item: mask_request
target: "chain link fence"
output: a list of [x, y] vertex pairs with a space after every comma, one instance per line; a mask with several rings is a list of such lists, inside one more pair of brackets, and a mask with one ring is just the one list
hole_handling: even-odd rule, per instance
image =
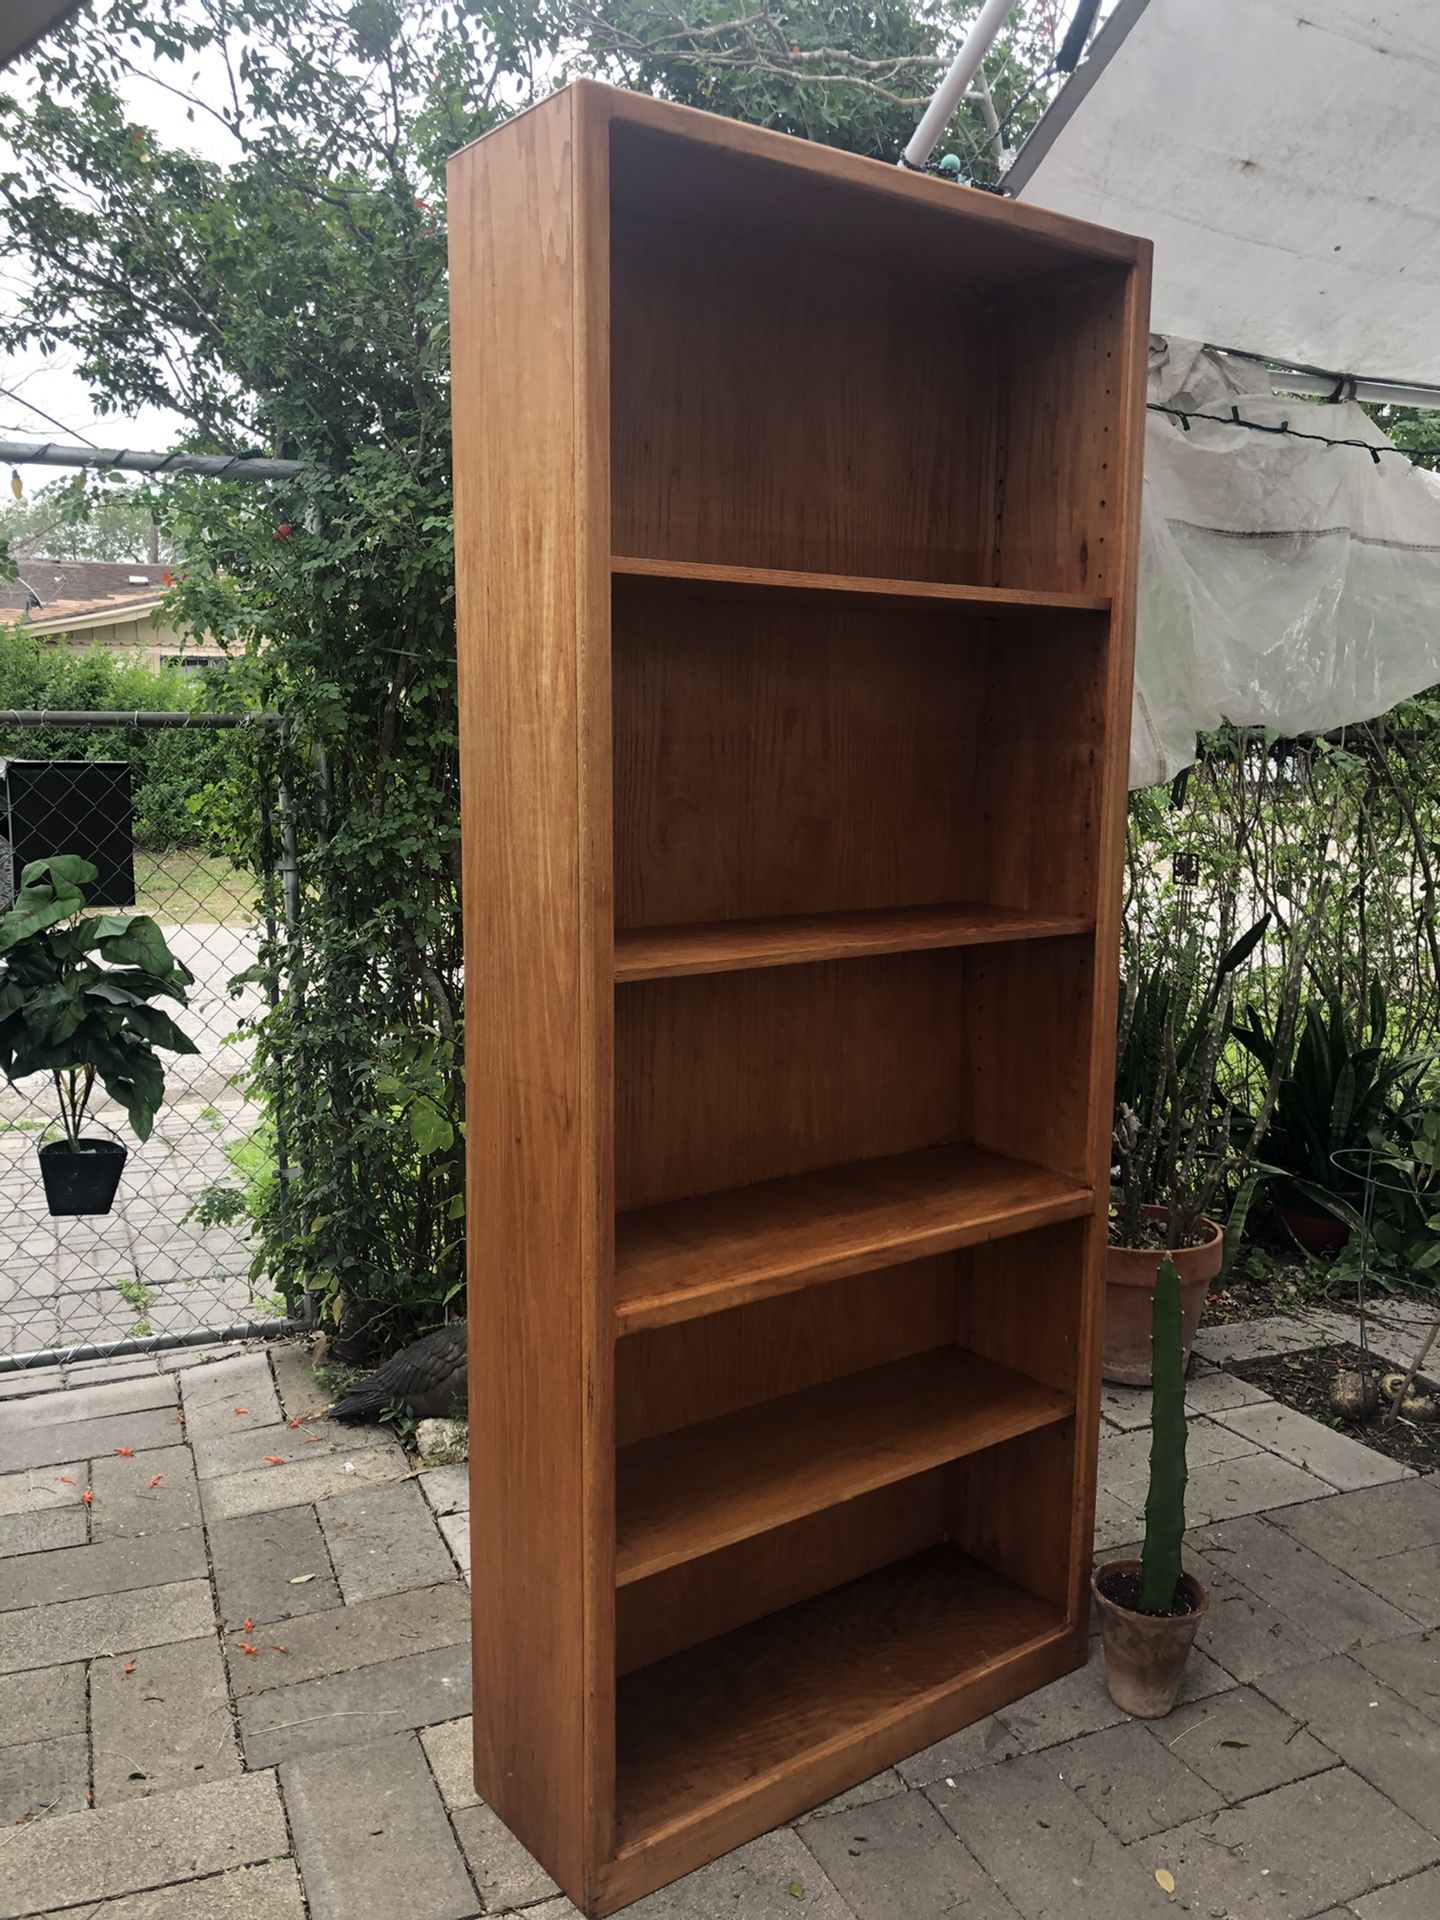
[[[273, 750], [280, 724], [274, 715], [0, 712], [0, 912], [9, 905], [24, 863], [61, 853], [81, 854], [100, 869], [88, 905], [146, 911], [158, 922], [173, 954], [194, 977], [186, 1010], [168, 1008], [197, 1047], [195, 1055], [162, 1054], [167, 1090], [150, 1139], [142, 1145], [97, 1083], [86, 1134], [109, 1134], [129, 1150], [116, 1199], [104, 1215], [52, 1217], [41, 1181], [37, 1148], [60, 1133], [55, 1087], [47, 1074], [0, 1086], [0, 1370], [282, 1330], [289, 1323], [285, 1303], [252, 1277], [251, 1212], [263, 1183], [285, 1178], [283, 1116], [263, 1115], [247, 1093], [251, 1029], [281, 991], [274, 964], [276, 915], [298, 916], [286, 797]], [[219, 805], [255, 839], [255, 872], [244, 871], [208, 848], [205, 809]]]

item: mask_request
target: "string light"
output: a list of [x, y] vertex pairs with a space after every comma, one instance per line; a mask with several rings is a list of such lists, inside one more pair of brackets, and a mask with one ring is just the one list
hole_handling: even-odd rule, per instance
[[1228, 415], [1180, 408], [1160, 403], [1147, 403], [1147, 410], [1180, 420], [1183, 431], [1189, 432], [1192, 420], [1200, 420], [1314, 442], [1330, 448], [1355, 448], [1367, 452], [1377, 466], [1385, 454], [1397, 455], [1409, 461], [1426, 458], [1440, 458], [1440, 446], [1404, 448], [1388, 444], [1379, 445], [1357, 438], [1339, 438], [1293, 428], [1287, 418], [1277, 425], [1242, 417], [1237, 406], [1232, 406]]

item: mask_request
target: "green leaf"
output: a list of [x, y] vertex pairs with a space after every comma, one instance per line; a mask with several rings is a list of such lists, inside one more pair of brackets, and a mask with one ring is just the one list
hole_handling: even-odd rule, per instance
[[453, 1123], [430, 1102], [422, 1099], [412, 1103], [408, 1112], [408, 1122], [411, 1135], [419, 1152], [423, 1155], [446, 1151], [454, 1144], [455, 1134]]
[[1220, 960], [1217, 969], [1218, 975], [1223, 976], [1233, 972], [1246, 960], [1263, 939], [1270, 924], [1270, 915], [1267, 913], [1233, 944]]
[[128, 924], [123, 931], [112, 933], [96, 932], [89, 942], [108, 962], [135, 964], [161, 976], [184, 971], [174, 959], [159, 928], [152, 919], [144, 915], [128, 916]]

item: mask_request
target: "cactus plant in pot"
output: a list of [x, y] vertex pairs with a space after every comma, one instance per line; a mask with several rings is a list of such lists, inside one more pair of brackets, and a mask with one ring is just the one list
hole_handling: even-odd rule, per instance
[[27, 863], [14, 904], [0, 919], [0, 1069], [12, 1083], [43, 1072], [52, 1076], [63, 1136], [39, 1148], [40, 1167], [51, 1215], [107, 1214], [114, 1200], [127, 1151], [117, 1140], [83, 1131], [97, 1082], [124, 1111], [138, 1140], [148, 1140], [164, 1093], [164, 1073], [156, 1050], [193, 1054], [199, 1049], [153, 1001], [168, 997], [184, 1007], [192, 975], [173, 957], [156, 923], [146, 915], [126, 912], [85, 915], [84, 887], [96, 880], [97, 868], [77, 855], [63, 855]]
[[1163, 1717], [1174, 1705], [1186, 1660], [1208, 1605], [1208, 1591], [1182, 1564], [1187, 1476], [1184, 1360], [1180, 1282], [1172, 1259], [1163, 1257], [1153, 1290], [1152, 1339], [1153, 1400], [1150, 1469], [1142, 1559], [1115, 1561], [1095, 1571], [1091, 1586], [1099, 1615], [1109, 1692], [1115, 1705], [1142, 1719]]

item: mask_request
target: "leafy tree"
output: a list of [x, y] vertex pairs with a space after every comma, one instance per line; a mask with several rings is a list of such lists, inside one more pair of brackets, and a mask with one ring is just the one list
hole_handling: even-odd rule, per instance
[[[657, 12], [628, 0], [272, 0], [99, 0], [30, 59], [28, 97], [0, 96], [0, 136], [14, 158], [0, 176], [0, 251], [26, 289], [0, 323], [0, 346], [69, 354], [105, 407], [178, 409], [198, 451], [265, 449], [308, 465], [293, 485], [244, 489], [173, 480], [162, 490], [187, 559], [176, 611], [250, 661], [244, 691], [287, 714], [286, 777], [304, 901], [299, 928], [279, 911], [278, 957], [289, 988], [258, 1034], [258, 1090], [284, 1118], [298, 1182], [275, 1182], [262, 1209], [263, 1257], [276, 1281], [346, 1303], [385, 1341], [437, 1318], [463, 1285], [462, 1080], [456, 731], [443, 164], [449, 154], [578, 69], [892, 159], [974, 6], [886, 3], [848, 10], [809, 0], [772, 15], [743, 0], [665, 0]], [[1000, 117], [1011, 111], [1053, 34], [1053, 6], [1030, 6], [995, 67]], [[172, 94], [176, 124], [205, 120], [225, 157], [207, 158], [135, 121], [128, 103], [144, 83]], [[993, 164], [995, 101], [965, 108], [958, 122], [977, 177]], [[231, 810], [241, 851], [274, 826], [238, 791]]]
[[54, 480], [0, 508], [0, 549], [8, 549], [12, 558], [31, 556], [60, 560], [149, 563], [154, 529], [159, 560], [168, 563], [177, 558], [175, 541], [155, 524], [160, 505], [154, 488], [124, 483], [114, 477], [90, 473]]
[[[977, 10], [975, 6], [924, 0], [882, 0], [867, 6], [800, 5], [778, 10], [746, 0], [710, 5], [698, 0], [562, 0], [554, 25], [555, 43], [580, 47], [579, 63], [637, 90], [659, 93], [689, 105], [889, 160], [897, 159]], [[1016, 146], [1044, 103], [1060, 23], [1057, 5], [1018, 7], [987, 59], [985, 74], [953, 120], [945, 141], [958, 155], [966, 178], [987, 186], [998, 179], [1002, 147]]]

